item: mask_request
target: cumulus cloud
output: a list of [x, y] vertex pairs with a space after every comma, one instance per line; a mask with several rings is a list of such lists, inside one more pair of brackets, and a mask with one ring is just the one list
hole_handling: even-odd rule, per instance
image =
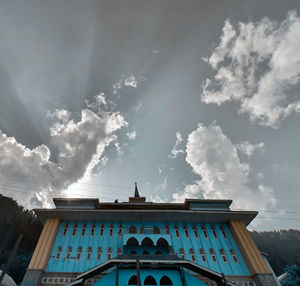
[[126, 133], [126, 134], [130, 140], [135, 140], [136, 136], [136, 131], [134, 131], [130, 132]]
[[274, 192], [272, 188], [261, 184], [256, 189], [252, 189], [249, 185], [249, 177], [250, 167], [248, 164], [241, 162], [238, 156], [237, 148], [223, 132], [219, 125], [214, 125], [206, 127], [200, 123], [197, 129], [189, 134], [187, 142], [187, 149], [186, 162], [191, 166], [194, 173], [199, 175], [199, 179], [192, 184], [186, 186], [184, 191], [173, 194], [174, 201], [183, 201], [185, 197], [192, 198], [221, 199], [234, 199], [233, 208], [256, 209], [266, 209], [271, 206], [275, 205], [276, 201], [274, 197]]
[[139, 83], [144, 81], [147, 80], [146, 77], [139, 76], [137, 77], [132, 74], [127, 77], [124, 76], [126, 75], [122, 75], [120, 80], [113, 84], [113, 94], [117, 95], [122, 88], [123, 90], [123, 87], [128, 87], [137, 88], [137, 87]]
[[168, 157], [173, 159], [177, 157], [179, 153], [183, 153], [185, 152], [181, 149], [178, 149], [178, 147], [182, 142], [183, 138], [182, 140], [182, 135], [178, 132], [176, 132], [176, 141], [171, 151], [171, 153]]
[[206, 79], [203, 83], [203, 88], [202, 101], [205, 103], [211, 103], [219, 105], [227, 101], [236, 101], [240, 103], [240, 112], [248, 113], [252, 121], [262, 125], [276, 127], [279, 121], [294, 112], [300, 112], [300, 101], [298, 96], [295, 91], [295, 87], [299, 87], [300, 73], [300, 19], [295, 11], [288, 13], [287, 17], [281, 24], [266, 17], [258, 22], [239, 23], [239, 27], [235, 28], [228, 19], [225, 22], [219, 44], [210, 56], [206, 60], [216, 73], [213, 79]]
[[97, 108], [97, 113], [87, 107], [82, 110], [80, 120], [76, 122], [71, 118], [71, 114], [65, 110], [56, 110], [48, 115], [53, 121], [50, 131], [52, 145], [57, 151], [57, 162], [50, 159], [51, 152], [47, 146], [43, 145], [30, 149], [16, 141], [14, 137], [9, 137], [0, 130], [0, 188], [2, 194], [10, 196], [13, 195], [20, 203], [26, 207], [49, 206], [53, 196], [57, 196], [65, 189], [85, 176], [89, 175], [93, 169], [101, 160], [102, 164], [107, 162], [104, 158], [100, 159], [103, 154], [106, 146], [117, 139], [115, 132], [127, 124], [123, 116], [117, 112], [111, 112], [105, 111], [98, 106], [100, 103], [105, 105], [105, 101], [101, 100], [97, 96], [94, 107]]
[[161, 196], [154, 195], [156, 196], [150, 196], [150, 201], [156, 203], [166, 203], [169, 201], [166, 199], [159, 197]]
[[248, 156], [248, 158], [251, 158], [253, 156], [254, 152], [259, 151], [264, 152], [264, 144], [265, 143], [261, 142], [257, 144], [251, 144], [250, 142], [246, 141], [239, 144], [236, 144], [236, 148], [242, 153]]

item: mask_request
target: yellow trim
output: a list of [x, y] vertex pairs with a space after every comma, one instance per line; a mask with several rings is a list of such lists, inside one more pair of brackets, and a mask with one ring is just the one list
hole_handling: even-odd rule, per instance
[[229, 225], [230, 229], [236, 241], [248, 267], [252, 275], [260, 273], [270, 273], [270, 271], [258, 249], [249, 233], [244, 224], [241, 220], [230, 220]]
[[28, 267], [30, 269], [34, 269], [35, 264], [36, 266], [36, 261], [40, 251], [41, 247], [44, 243], [44, 240], [48, 231], [50, 220], [49, 218], [47, 221], [46, 221], [39, 239], [32, 257], [30, 263]]
[[28, 267], [28, 269], [36, 269], [45, 270], [47, 265], [48, 261], [52, 248], [59, 226], [59, 219], [57, 218], [48, 218], [45, 224], [42, 232], [36, 247], [30, 263]]

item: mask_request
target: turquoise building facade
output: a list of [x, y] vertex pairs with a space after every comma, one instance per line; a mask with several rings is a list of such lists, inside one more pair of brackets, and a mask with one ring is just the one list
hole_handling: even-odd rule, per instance
[[140, 197], [136, 188], [134, 197], [129, 198], [129, 202], [102, 203], [94, 199], [54, 199], [56, 209], [42, 209], [34, 210], [45, 225], [39, 241], [23, 281], [23, 286], [84, 285], [108, 286], [135, 285], [176, 285], [180, 286], [205, 285], [224, 285], [259, 286], [278, 285], [269, 267], [261, 256], [247, 230], [246, 226], [256, 216], [257, 212], [241, 211], [236, 212], [230, 210], [231, 200], [187, 200], [181, 204], [146, 202], [145, 198]]

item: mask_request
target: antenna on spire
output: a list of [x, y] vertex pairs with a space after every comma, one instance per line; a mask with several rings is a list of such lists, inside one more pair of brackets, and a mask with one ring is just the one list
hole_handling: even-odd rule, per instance
[[137, 184], [135, 181], [135, 190], [134, 197], [140, 197], [137, 186]]

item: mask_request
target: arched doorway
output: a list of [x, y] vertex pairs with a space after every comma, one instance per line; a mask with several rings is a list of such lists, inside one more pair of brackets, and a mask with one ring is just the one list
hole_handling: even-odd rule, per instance
[[160, 280], [160, 285], [173, 285], [172, 281], [171, 280], [168, 276], [164, 275], [166, 276], [163, 276]]
[[144, 285], [157, 285], [157, 283], [155, 279], [150, 275], [146, 277], [144, 281]]

